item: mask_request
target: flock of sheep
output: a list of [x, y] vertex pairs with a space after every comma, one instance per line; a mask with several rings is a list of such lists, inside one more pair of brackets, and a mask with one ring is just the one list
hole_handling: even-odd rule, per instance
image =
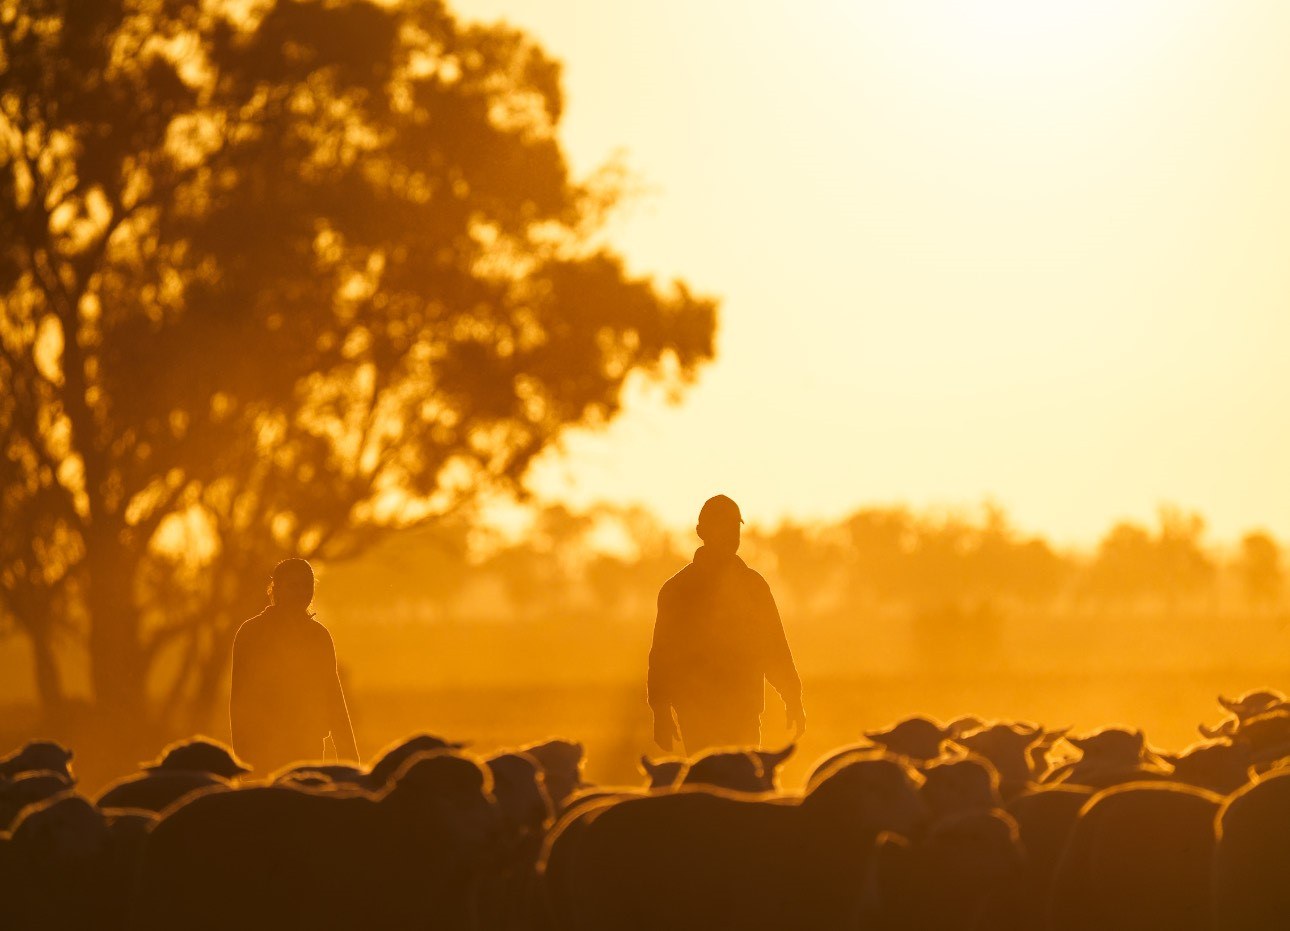
[[482, 759], [453, 743], [423, 734], [389, 748], [368, 768], [307, 762], [255, 779], [223, 745], [199, 738], [172, 745], [156, 760], [90, 799], [76, 792], [70, 752], [54, 742], [33, 742], [0, 760], [0, 927], [8, 929], [372, 929], [397, 928], [613, 931], [617, 929], [951, 929], [1079, 931], [1290, 928], [1290, 766], [1290, 704], [1279, 692], [1261, 691], [1221, 702], [1228, 717], [1182, 754], [1157, 753], [1140, 732], [1111, 726], [1081, 737], [1020, 723], [910, 718], [829, 755], [815, 766], [801, 794], [780, 792], [776, 771], [793, 750], [714, 750], [693, 759], [642, 759], [643, 787], [588, 786], [582, 779], [583, 747], [555, 739]]

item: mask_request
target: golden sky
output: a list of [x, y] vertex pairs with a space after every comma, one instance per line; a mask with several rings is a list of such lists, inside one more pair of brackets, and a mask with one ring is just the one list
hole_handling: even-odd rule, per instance
[[1149, 519], [1163, 501], [1201, 510], [1220, 541], [1257, 525], [1290, 537], [1290, 369], [1290, 4], [1275, 0], [1076, 0], [889, 0], [655, 0], [649, 4], [577, 0], [455, 0], [454, 9], [471, 19], [505, 19], [531, 32], [566, 63], [567, 116], [562, 135], [576, 167], [585, 172], [620, 150], [648, 191], [613, 227], [612, 240], [639, 270], [678, 277], [724, 300], [718, 359], [678, 408], [642, 393], [604, 434], [571, 436], [563, 460], [548, 456], [532, 473], [534, 487], [581, 504], [598, 498], [644, 502], [672, 521], [689, 522], [705, 497], [724, 490], [754, 519], [834, 516], [863, 503], [903, 501], [917, 507], [972, 504], [989, 495], [1007, 507], [1018, 524], [1064, 542], [1091, 543], [1117, 518]]

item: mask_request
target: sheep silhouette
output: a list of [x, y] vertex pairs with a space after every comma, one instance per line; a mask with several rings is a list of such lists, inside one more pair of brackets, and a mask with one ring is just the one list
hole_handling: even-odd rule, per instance
[[554, 806], [546, 789], [544, 774], [540, 763], [532, 755], [522, 752], [505, 752], [489, 757], [484, 763], [493, 777], [494, 791], [502, 819], [503, 841], [502, 857], [497, 866], [483, 877], [478, 903], [480, 925], [487, 928], [520, 929], [531, 928], [544, 914], [541, 888], [536, 877], [536, 866], [546, 831], [554, 817]]
[[929, 809], [933, 822], [972, 811], [990, 811], [1003, 806], [999, 791], [999, 775], [992, 763], [983, 757], [965, 756], [934, 761], [919, 768], [924, 780], [920, 792]]
[[989, 760], [999, 773], [1001, 792], [1004, 798], [1010, 798], [1027, 789], [1039, 777], [1036, 769], [1044, 751], [1065, 734], [1065, 730], [1047, 731], [1035, 724], [994, 723], [952, 738], [949, 742]]
[[[589, 786], [583, 778], [584, 748], [577, 740], [551, 738], [477, 758], [442, 737], [420, 733], [391, 745], [368, 767], [300, 760], [255, 783], [227, 747], [202, 736], [176, 742], [90, 800], [74, 791], [69, 750], [49, 741], [33, 742], [4, 758], [0, 809], [0, 927], [150, 931], [161, 928], [434, 926], [524, 931], [718, 927], [919, 931], [932, 926], [997, 931], [1285, 928], [1290, 845], [1281, 835], [1290, 818], [1290, 710], [1268, 689], [1222, 702], [1236, 723], [1229, 733], [1168, 753], [1150, 748], [1141, 730], [1116, 725], [1069, 738], [1035, 724], [962, 717], [947, 725], [919, 715], [866, 734], [866, 741], [830, 750], [812, 767], [801, 794], [781, 792], [776, 774], [794, 749], [718, 748], [691, 758], [641, 758], [651, 788]], [[1063, 738], [1082, 755], [1040, 774], [1050, 747]]]
[[648, 788], [671, 788], [679, 781], [681, 775], [687, 764], [687, 759], [682, 756], [651, 757], [644, 754], [639, 759], [638, 769], [646, 778]]
[[930, 928], [953, 927], [974, 931], [1023, 931], [1027, 926], [1019, 887], [1024, 859], [1016, 824], [1008, 813], [996, 810], [977, 809], [956, 812], [935, 822], [924, 836], [915, 841], [892, 835], [882, 837], [872, 859], [866, 881], [862, 927], [879, 931], [923, 931]]
[[33, 772], [23, 770], [13, 778], [0, 780], [0, 830], [10, 829], [23, 809], [46, 799], [65, 792], [73, 787], [73, 780], [63, 772], [38, 770]]
[[921, 762], [934, 759], [941, 754], [942, 742], [953, 734], [933, 719], [922, 716], [913, 716], [883, 730], [866, 731], [863, 736], [874, 745], [890, 753]]
[[169, 812], [153, 829], [144, 848], [133, 920], [140, 931], [166, 928], [225, 929], [235, 926], [319, 928], [469, 926], [480, 879], [487, 865], [498, 858], [503, 828], [490, 773], [481, 761], [450, 749], [412, 755], [391, 777], [381, 794], [359, 790], [318, 792], [281, 785], [261, 785], [202, 794]]
[[207, 791], [233, 788], [230, 781], [214, 774], [204, 772], [159, 770], [141, 773], [119, 779], [107, 785], [94, 802], [101, 809], [122, 809], [143, 810], [159, 814], [197, 793]]
[[945, 741], [952, 733], [933, 719], [916, 714], [882, 730], [864, 731], [864, 741], [837, 747], [815, 764], [807, 780], [808, 787], [813, 784], [840, 761], [858, 755], [862, 757], [879, 751], [905, 759], [915, 766], [938, 758], [943, 753]]
[[1090, 787], [1070, 785], [1052, 785], [1033, 788], [1009, 800], [1006, 809], [1018, 826], [1020, 842], [1026, 854], [1021, 881], [1022, 912], [1029, 917], [1031, 926], [1043, 928], [1047, 926], [1046, 916], [1053, 879], [1080, 812], [1095, 793]]
[[1047, 772], [1042, 780], [1046, 783], [1062, 783], [1083, 785], [1100, 789], [1130, 782], [1166, 779], [1171, 772], [1171, 765], [1148, 746], [1142, 730], [1132, 730], [1121, 727], [1105, 727], [1083, 737], [1066, 737], [1067, 741], [1081, 753], [1080, 759]]
[[1285, 928], [1290, 909], [1290, 885], [1285, 881], [1290, 872], [1290, 833], [1284, 829], [1290, 822], [1290, 771], [1282, 771], [1253, 782], [1226, 799], [1217, 821], [1218, 833], [1210, 881], [1213, 927], [1217, 931], [1271, 931]]
[[275, 784], [306, 785], [317, 787], [356, 788], [367, 788], [380, 789], [385, 783], [373, 786], [368, 770], [346, 764], [331, 764], [320, 762], [302, 762], [289, 765], [271, 774], [268, 781]]
[[580, 742], [559, 738], [552, 738], [543, 741], [523, 745], [520, 750], [536, 759], [542, 767], [546, 789], [554, 805], [559, 809], [576, 790], [586, 785], [582, 775], [585, 762], [585, 750]]
[[12, 779], [24, 772], [40, 771], [63, 774], [70, 785], [74, 778], [70, 764], [73, 757], [73, 752], [55, 741], [37, 740], [29, 743], [0, 759], [0, 779]]
[[1231, 738], [1233, 743], [1244, 748], [1249, 754], [1252, 764], [1260, 771], [1273, 768], [1278, 761], [1290, 755], [1290, 710], [1279, 708], [1257, 714], [1244, 720], [1238, 730]]
[[562, 889], [568, 911], [557, 915], [557, 923], [569, 928], [669, 929], [684, 931], [722, 927], [821, 929], [843, 926], [859, 915], [860, 878], [878, 834], [885, 830], [915, 835], [927, 818], [926, 807], [916, 791], [922, 777], [897, 759], [876, 754], [867, 758], [843, 760], [798, 801], [771, 801], [729, 791], [687, 787], [677, 791], [608, 802], [585, 823]]
[[751, 793], [773, 791], [778, 788], [778, 772], [784, 761], [788, 759], [796, 749], [796, 744], [790, 744], [778, 751], [766, 751], [754, 749], [714, 749], [703, 752], [693, 759], [672, 757], [653, 760], [646, 756], [641, 757], [641, 768], [648, 775], [650, 788], [673, 788], [682, 785], [702, 785]]
[[1231, 738], [1217, 738], [1196, 742], [1180, 752], [1160, 754], [1173, 768], [1172, 781], [1183, 783], [1210, 790], [1222, 795], [1227, 795], [1242, 787], [1248, 781], [1250, 768], [1254, 762], [1250, 747], [1246, 744], [1234, 742]]
[[120, 928], [128, 895], [120, 887], [111, 888], [109, 879], [120, 873], [111, 866], [112, 838], [106, 819], [87, 798], [69, 790], [26, 807], [14, 825], [9, 841], [7, 887], [5, 893], [6, 912], [16, 929]]
[[226, 745], [206, 737], [199, 736], [172, 743], [165, 748], [156, 760], [140, 765], [141, 770], [148, 772], [188, 772], [207, 773], [229, 781], [251, 773], [251, 768], [236, 758], [232, 750]]
[[466, 748], [464, 743], [452, 742], [436, 735], [422, 733], [397, 741], [380, 751], [368, 769], [365, 786], [375, 791], [383, 788], [408, 760], [417, 754], [435, 752], [441, 750], [458, 750]]
[[1177, 931], [1206, 931], [1209, 927], [1209, 876], [1214, 844], [1214, 822], [1223, 798], [1216, 794], [1194, 787], [1153, 783], [1121, 785], [1098, 793], [1081, 810], [1056, 871], [1050, 910], [1053, 931], [1075, 931], [1094, 927], [1111, 931], [1141, 931], [1147, 927]]
[[1234, 737], [1246, 721], [1256, 716], [1272, 711], [1287, 708], [1287, 701], [1285, 695], [1279, 691], [1266, 689], [1248, 691], [1236, 699], [1229, 699], [1220, 694], [1217, 698], [1218, 704], [1230, 714], [1219, 725], [1213, 726], [1199, 725], [1198, 729], [1203, 738]]
[[776, 751], [746, 750], [720, 751], [708, 751], [688, 761], [679, 778], [679, 785], [703, 785], [748, 793], [771, 792], [778, 789], [778, 770], [797, 748], [794, 743]]
[[113, 781], [102, 790], [95, 801], [100, 809], [133, 809], [159, 813], [195, 793], [210, 789], [230, 788], [235, 780], [250, 773], [251, 769], [236, 758], [229, 747], [201, 736], [175, 742], [167, 746], [155, 760], [140, 764], [141, 772]]

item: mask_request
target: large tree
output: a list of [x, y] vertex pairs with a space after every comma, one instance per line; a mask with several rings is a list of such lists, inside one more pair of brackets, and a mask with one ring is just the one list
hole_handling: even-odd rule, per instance
[[569, 424], [605, 421], [618, 410], [624, 381], [635, 371], [679, 384], [714, 353], [715, 304], [686, 290], [631, 275], [597, 235], [618, 194], [611, 172], [573, 179], [557, 136], [562, 107], [559, 65], [520, 31], [462, 24], [437, 0], [193, 3], [170, 0], [0, 0], [0, 555], [0, 621], [31, 639], [42, 700], [56, 708], [66, 692], [58, 644], [85, 652], [94, 704], [116, 716], [201, 711], [218, 692], [233, 626], [260, 599], [267, 570], [282, 555], [328, 556], [363, 547], [371, 528], [440, 512], [492, 483], [517, 481], [532, 458]]

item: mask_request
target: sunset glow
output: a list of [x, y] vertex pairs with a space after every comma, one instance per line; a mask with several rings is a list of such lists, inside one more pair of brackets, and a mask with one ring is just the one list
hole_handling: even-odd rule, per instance
[[622, 214], [611, 234], [641, 268], [678, 274], [723, 296], [721, 354], [679, 408], [642, 394], [604, 434], [571, 436], [566, 457], [547, 456], [531, 484], [557, 499], [644, 501], [681, 527], [693, 519], [691, 501], [727, 488], [758, 518], [829, 516], [866, 501], [963, 506], [990, 496], [1007, 504], [1021, 524], [1087, 545], [1116, 517], [1148, 518], [1162, 501], [1197, 508], [1209, 517], [1214, 537], [1231, 539], [1253, 525], [1290, 532], [1290, 436], [1277, 428], [1279, 406], [1289, 395], [1279, 348], [1290, 334], [1290, 282], [1283, 265], [1290, 242], [1290, 82], [1278, 39], [1290, 26], [1290, 12], [1278, 3], [811, 3], [742, 5], [663, 2], [646, 15], [616, 5], [469, 0], [462, 12], [529, 28], [567, 61], [567, 138], [574, 161], [588, 168], [621, 150], [646, 192]]
[[546, 931], [985, 929], [992, 931], [1281, 931], [1290, 926], [1290, 382], [1290, 4], [1281, 0], [471, 0], [0, 0], [0, 922], [18, 929], [190, 931], [357, 928]]

